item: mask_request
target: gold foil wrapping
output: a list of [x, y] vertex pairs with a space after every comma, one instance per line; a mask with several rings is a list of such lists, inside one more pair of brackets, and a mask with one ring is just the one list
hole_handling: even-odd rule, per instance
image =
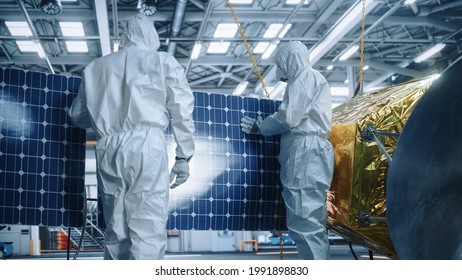
[[[423, 79], [360, 95], [337, 107], [333, 111], [332, 131], [330, 137], [335, 153], [335, 163], [334, 174], [328, 198], [328, 205], [329, 213], [328, 228], [353, 243], [364, 246], [373, 251], [394, 258], [396, 253], [391, 241], [386, 221], [386, 176], [388, 161], [375, 142], [367, 142], [362, 140], [361, 133], [366, 126], [372, 125], [379, 131], [400, 133], [417, 102], [431, 84], [433, 77]], [[398, 138], [386, 136], [378, 136], [380, 141], [392, 157]], [[365, 225], [361, 217], [368, 216], [369, 225]]]

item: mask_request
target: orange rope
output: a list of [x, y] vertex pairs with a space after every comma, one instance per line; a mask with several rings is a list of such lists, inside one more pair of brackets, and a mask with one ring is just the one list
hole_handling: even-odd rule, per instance
[[362, 0], [362, 19], [361, 28], [362, 28], [361, 32], [361, 36], [360, 55], [359, 76], [359, 80], [357, 82], [356, 88], [360, 88], [362, 93], [363, 74], [364, 54], [365, 34], [365, 1], [367, 0]]
[[265, 94], [268, 99], [270, 99], [270, 97], [263, 79], [259, 70], [257, 66], [257, 64], [250, 49], [249, 45], [247, 41], [243, 31], [242, 28], [239, 23], [236, 15], [229, 0], [226, 0], [231, 12], [235, 22], [237, 25], [241, 36], [244, 42], [245, 46], [253, 64], [253, 67], [256, 72], [261, 83]]

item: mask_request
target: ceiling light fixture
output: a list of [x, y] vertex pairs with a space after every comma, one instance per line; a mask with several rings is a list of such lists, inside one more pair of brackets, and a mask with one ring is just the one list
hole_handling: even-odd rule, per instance
[[233, 95], [241, 95], [244, 91], [246, 88], [248, 84], [248, 82], [246, 81], [244, 82], [239, 84], [238, 86], [233, 93]]
[[[358, 24], [361, 20], [362, 11], [363, 7], [361, 0], [358, 0], [354, 6], [347, 11], [335, 25], [327, 34], [322, 41], [318, 43], [315, 47], [310, 50], [310, 60], [313, 65], [322, 58], [327, 52], [331, 50], [334, 45]], [[366, 0], [365, 5], [365, 14], [367, 14], [377, 6], [381, 1]]]
[[279, 42], [279, 40], [275, 40], [277, 41], [271, 43], [267, 48], [264, 53], [263, 53], [261, 58], [264, 59], [266, 59], [270, 57], [276, 48]]
[[442, 50], [446, 45], [445, 43], [440, 43], [435, 45], [421, 54], [417, 57], [416, 57], [414, 61], [417, 63], [420, 63], [424, 61]]
[[415, 0], [406, 0], [405, 3], [406, 5], [410, 5], [414, 3], [415, 2], [417, 1]]
[[34, 41], [34, 44], [38, 54], [40, 58], [46, 58], [46, 55], [44, 50], [40, 42], [38, 41]]
[[151, 16], [155, 14], [157, 11], [157, 0], [139, 0], [137, 6], [138, 11], [139, 9], [139, 13], [147, 16]]
[[114, 41], [113, 39], [113, 52], [117, 52], [119, 49], [120, 44], [120, 40], [115, 39]]
[[191, 56], [191, 60], [193, 60], [197, 59], [200, 53], [202, 46], [200, 42], [196, 42], [193, 49]]
[[359, 45], [355, 45], [351, 47], [351, 48], [344, 52], [344, 53], [339, 59], [340, 61], [344, 61], [348, 59], [350, 57], [356, 52], [359, 50]]
[[48, 15], [59, 15], [62, 11], [62, 5], [60, 0], [42, 0], [39, 5], [38, 7], [40, 8], [42, 12]]

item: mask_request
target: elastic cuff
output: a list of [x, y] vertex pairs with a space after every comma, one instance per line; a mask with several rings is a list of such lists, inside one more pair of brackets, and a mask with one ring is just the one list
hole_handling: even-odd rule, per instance
[[176, 155], [175, 160], [180, 161], [184, 161], [189, 162], [191, 160], [192, 156], [191, 156], [188, 158], [182, 158], [177, 156]]

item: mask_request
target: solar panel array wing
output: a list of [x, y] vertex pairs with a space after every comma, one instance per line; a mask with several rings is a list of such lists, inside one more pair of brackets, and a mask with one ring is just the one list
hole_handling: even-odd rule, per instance
[[[1, 111], [0, 122], [0, 224], [13, 224], [59, 226], [81, 226], [85, 202], [84, 189], [85, 131], [72, 126], [67, 114], [80, 84], [80, 78], [62, 76], [5, 68], [0, 70], [1, 89], [0, 104]], [[279, 103], [269, 100], [200, 92], [195, 92], [195, 107], [194, 112], [196, 153], [190, 163], [191, 175], [188, 182], [171, 191], [168, 229], [181, 230], [262, 230], [285, 229], [285, 212], [279, 181], [279, 167], [277, 159], [279, 138], [243, 134], [240, 129], [240, 119], [245, 115], [255, 118], [259, 116], [265, 117], [276, 110]], [[174, 157], [175, 145], [172, 134], [168, 130], [166, 134], [170, 158]]]
[[[190, 162], [191, 174], [188, 182], [171, 191], [168, 229], [189, 230], [262, 230], [285, 229], [285, 210], [281, 194], [281, 188], [279, 184], [279, 167], [277, 157], [279, 150], [279, 137], [264, 137], [260, 135], [247, 135], [240, 130], [240, 119], [245, 115], [255, 118], [258, 116], [265, 117], [277, 109], [278, 103], [270, 100], [200, 92], [195, 92], [195, 108], [193, 114], [196, 127], [195, 139], [196, 153]], [[173, 156], [174, 146], [173, 137], [168, 132], [169, 154]]]
[[85, 131], [75, 127], [71, 123], [67, 115], [67, 111], [74, 98], [80, 83], [79, 78], [33, 72], [0, 67], [0, 224], [11, 224], [57, 226], [81, 226], [83, 221], [84, 197], [84, 186]]

